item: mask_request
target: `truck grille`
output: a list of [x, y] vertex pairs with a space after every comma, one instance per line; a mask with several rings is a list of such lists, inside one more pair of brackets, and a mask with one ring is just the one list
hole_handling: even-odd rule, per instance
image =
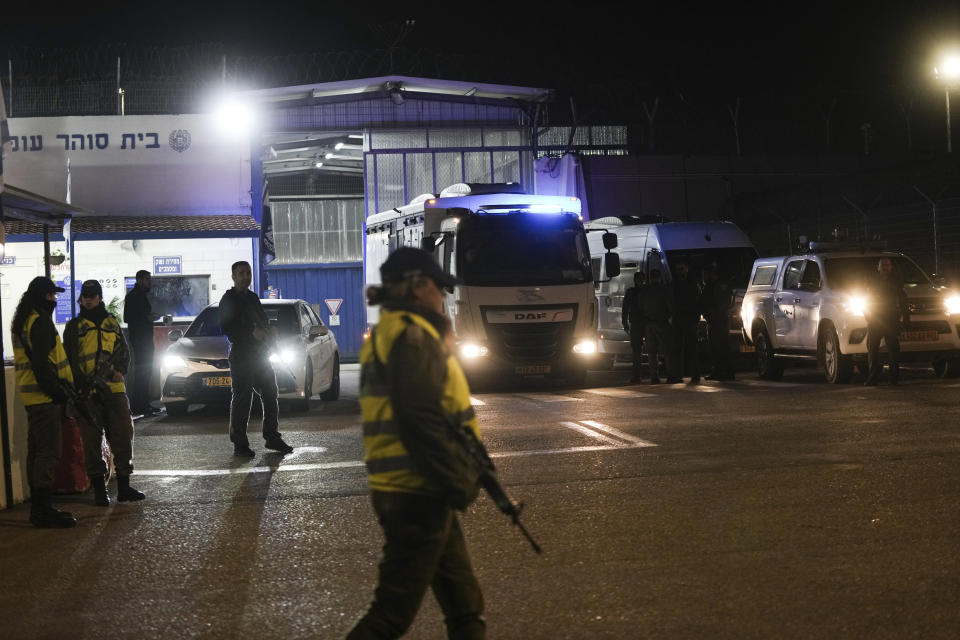
[[481, 314], [488, 339], [487, 345], [493, 356], [512, 364], [551, 363], [572, 350], [574, 329], [576, 325], [577, 310], [576, 305], [566, 304], [563, 308], [574, 308], [574, 318], [572, 322], [512, 323], [487, 323], [486, 318], [486, 310], [495, 308], [481, 307]]
[[947, 321], [911, 321], [904, 328], [905, 330], [916, 331], [935, 331], [939, 334], [947, 334], [951, 333], [950, 326]]
[[929, 297], [925, 298], [917, 298], [909, 300], [908, 305], [911, 314], [922, 314], [941, 313], [945, 311], [943, 300], [937, 297]]
[[230, 369], [229, 359], [216, 359], [194, 358], [186, 358], [190, 361], [200, 363], [220, 369]]

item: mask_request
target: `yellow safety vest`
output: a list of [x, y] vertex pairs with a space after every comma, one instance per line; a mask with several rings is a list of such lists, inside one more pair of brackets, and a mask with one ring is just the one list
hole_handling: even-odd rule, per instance
[[[52, 403], [53, 399], [41, 389], [26, 352], [28, 350], [33, 351], [30, 335], [33, 324], [40, 317], [38, 312], [34, 311], [27, 317], [20, 335], [13, 335], [15, 371], [16, 380], [23, 404], [27, 406]], [[73, 383], [73, 375], [60, 336], [56, 335], [55, 346], [48, 355], [48, 359], [53, 365], [60, 379]]]
[[[122, 337], [120, 324], [113, 315], [108, 314], [98, 327], [93, 321], [78, 315], [77, 322], [78, 348], [78, 357], [80, 369], [86, 376], [94, 373], [98, 357], [102, 354], [112, 354], [118, 342]], [[122, 380], [118, 382], [108, 381], [108, 387], [114, 393], [124, 393], [126, 388]]]
[[[428, 335], [443, 344], [439, 333], [427, 320], [415, 313], [382, 309], [374, 337], [366, 341], [360, 350], [361, 376], [360, 402], [363, 426], [363, 437], [369, 487], [375, 490], [427, 494], [439, 494], [439, 489], [426, 477], [417, 471], [400, 437], [398, 425], [390, 399], [388, 382], [384, 376], [391, 350], [396, 340], [412, 323], [421, 327]], [[464, 374], [456, 358], [443, 348], [446, 355], [447, 373], [441, 404], [443, 411], [452, 425], [469, 426], [479, 438], [479, 430], [476, 417], [470, 402], [469, 388]], [[376, 359], [383, 363], [382, 367], [377, 365]]]

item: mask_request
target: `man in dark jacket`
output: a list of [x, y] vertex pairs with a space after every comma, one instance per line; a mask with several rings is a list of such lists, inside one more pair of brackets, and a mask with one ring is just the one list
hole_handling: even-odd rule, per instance
[[37, 277], [32, 280], [17, 306], [11, 326], [17, 387], [26, 410], [28, 424], [26, 469], [31, 493], [30, 522], [38, 528], [66, 528], [76, 526], [77, 520], [69, 513], [55, 509], [51, 504], [51, 490], [61, 452], [61, 432], [65, 406], [68, 402], [69, 394], [75, 394], [72, 385], [73, 378], [64, 348], [51, 317], [56, 306], [57, 293], [63, 293], [64, 289], [55, 285], [48, 277]]
[[898, 384], [900, 351], [899, 333], [902, 325], [909, 322], [909, 310], [907, 298], [900, 279], [894, 270], [892, 259], [883, 256], [878, 262], [876, 275], [869, 284], [870, 306], [866, 315], [867, 325], [868, 375], [864, 385], [871, 386], [877, 384], [882, 366], [879, 355], [880, 341], [885, 341], [889, 356], [890, 384], [894, 385]]
[[708, 334], [713, 364], [713, 371], [709, 379], [723, 381], [735, 380], [733, 361], [729, 343], [729, 316], [733, 292], [727, 282], [721, 279], [716, 265], [711, 263], [703, 268], [704, 284], [701, 295], [702, 313], [708, 324]]
[[262, 434], [265, 440], [265, 447], [285, 454], [293, 452], [293, 448], [284, 442], [278, 428], [278, 388], [274, 371], [269, 361], [271, 343], [275, 338], [275, 329], [270, 326], [262, 305], [256, 294], [249, 290], [252, 279], [251, 265], [243, 260], [232, 265], [232, 278], [235, 285], [224, 294], [219, 304], [220, 325], [230, 342], [229, 360], [230, 364], [232, 395], [230, 413], [230, 439], [234, 446], [234, 455], [240, 457], [253, 457], [257, 454], [249, 446], [247, 431], [254, 390], [260, 397], [263, 409]]
[[161, 412], [150, 405], [150, 389], [154, 359], [153, 323], [160, 316], [153, 312], [148, 296], [151, 285], [151, 274], [145, 270], [141, 270], [136, 273], [136, 284], [126, 296], [124, 304], [124, 320], [128, 326], [131, 345], [134, 357], [134, 377], [130, 404], [134, 414], [143, 415], [155, 415]]
[[674, 355], [674, 341], [672, 324], [676, 311], [673, 293], [661, 280], [661, 275], [658, 269], [651, 269], [649, 273], [649, 281], [639, 294], [638, 301], [645, 327], [644, 332], [651, 384], [659, 384], [659, 357], [661, 353], [664, 357], [668, 383], [681, 382], [676, 370], [676, 359]]
[[680, 364], [680, 376], [688, 375], [692, 383], [697, 383], [700, 379], [698, 352], [697, 330], [701, 314], [700, 307], [700, 290], [696, 282], [690, 277], [688, 264], [680, 262], [674, 265], [673, 271], [674, 277], [673, 290], [676, 306], [676, 312], [674, 326], [674, 331], [676, 338], [675, 353]]
[[642, 364], [642, 351], [644, 338], [645, 322], [639, 304], [641, 293], [646, 283], [644, 274], [638, 269], [634, 275], [634, 286], [629, 288], [625, 293], [622, 305], [622, 326], [630, 338], [632, 353], [632, 373], [631, 382], [640, 382], [642, 378], [641, 368]]

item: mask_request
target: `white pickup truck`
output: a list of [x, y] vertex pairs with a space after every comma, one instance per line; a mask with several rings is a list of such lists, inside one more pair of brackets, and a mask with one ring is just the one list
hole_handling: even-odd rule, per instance
[[867, 327], [864, 312], [870, 307], [863, 283], [874, 273], [880, 257], [889, 257], [903, 281], [910, 308], [909, 324], [901, 330], [901, 362], [930, 362], [939, 377], [960, 377], [960, 295], [935, 285], [913, 261], [901, 253], [881, 250], [852, 250], [848, 247], [826, 246], [812, 243], [812, 253], [785, 257], [762, 258], [755, 261], [741, 309], [745, 341], [755, 345], [760, 377], [777, 380], [782, 374], [785, 363], [791, 359], [817, 360], [824, 368], [826, 380], [831, 383], [845, 383], [851, 380], [855, 364], [865, 363]]

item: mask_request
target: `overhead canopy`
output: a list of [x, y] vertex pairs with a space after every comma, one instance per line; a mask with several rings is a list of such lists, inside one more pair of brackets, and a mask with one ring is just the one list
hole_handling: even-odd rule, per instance
[[43, 196], [6, 183], [3, 192], [3, 213], [5, 217], [36, 223], [48, 227], [61, 225], [66, 220], [76, 216], [93, 215], [93, 212], [68, 203]]

